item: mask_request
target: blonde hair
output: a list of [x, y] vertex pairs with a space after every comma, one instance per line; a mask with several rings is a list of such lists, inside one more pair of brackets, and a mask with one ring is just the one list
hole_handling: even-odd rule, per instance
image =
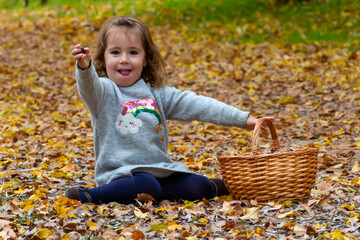
[[163, 58], [153, 42], [150, 32], [146, 26], [140, 21], [136, 19], [128, 17], [122, 16], [116, 16], [109, 19], [105, 22], [100, 31], [97, 43], [97, 47], [96, 52], [94, 58], [94, 64], [99, 76], [104, 77], [108, 77], [106, 72], [105, 63], [105, 59], [104, 55], [107, 45], [107, 39], [109, 34], [109, 30], [113, 27], [126, 27], [130, 29], [130, 30], [134, 29], [138, 32], [142, 42], [145, 53], [145, 59], [146, 65], [143, 69], [141, 77], [153, 87], [161, 87], [165, 85], [167, 80], [167, 75], [165, 67], [165, 62]]

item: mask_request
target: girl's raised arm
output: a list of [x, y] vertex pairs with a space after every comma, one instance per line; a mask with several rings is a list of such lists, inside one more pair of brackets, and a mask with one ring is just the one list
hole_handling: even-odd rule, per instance
[[71, 52], [71, 53], [74, 57], [75, 60], [77, 60], [78, 64], [79, 67], [84, 70], [85, 69], [89, 68], [91, 59], [90, 49], [88, 47], [82, 48], [80, 44], [76, 44]]

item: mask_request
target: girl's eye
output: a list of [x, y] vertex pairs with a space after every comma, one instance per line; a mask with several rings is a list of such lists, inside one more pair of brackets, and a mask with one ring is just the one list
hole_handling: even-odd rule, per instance
[[133, 55], [137, 55], [139, 53], [136, 51], [130, 51], [130, 54]]
[[120, 53], [119, 51], [115, 50], [111, 52], [111, 54], [116, 55]]

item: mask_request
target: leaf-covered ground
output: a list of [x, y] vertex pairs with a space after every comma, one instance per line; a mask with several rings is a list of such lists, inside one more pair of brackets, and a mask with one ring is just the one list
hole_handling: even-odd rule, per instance
[[[187, 26], [150, 26], [154, 40], [167, 60], [170, 77], [170, 85], [216, 98], [244, 110], [251, 111], [254, 116], [276, 116], [277, 130], [282, 147], [305, 147], [314, 146], [319, 148], [319, 172], [315, 187], [308, 202], [296, 203], [289, 202], [281, 203], [271, 202], [261, 205], [253, 201], [236, 201], [230, 196], [200, 201], [156, 202], [145, 200], [128, 205], [112, 204], [97, 206], [70, 200], [64, 197], [64, 190], [70, 186], [94, 186], [94, 161], [91, 124], [88, 113], [78, 96], [74, 76], [74, 62], [70, 54], [73, 45], [79, 42], [93, 47], [102, 22], [101, 18], [87, 21], [81, 17], [55, 18], [50, 10], [47, 19], [13, 21], [5, 15], [0, 15], [0, 133], [0, 236], [4, 239], [225, 239], [245, 239], [249, 238], [266, 239], [360, 239], [360, 170], [359, 166], [360, 134], [360, 52], [316, 44], [287, 46], [265, 43], [257, 45], [221, 40], [228, 32], [217, 24], [205, 26], [213, 32], [196, 37], [189, 35]], [[251, 132], [236, 128], [227, 128], [199, 122], [186, 123], [169, 122], [171, 137], [169, 153], [175, 161], [183, 161], [190, 169], [210, 177], [221, 177], [217, 163], [217, 157], [232, 152], [244, 152], [250, 149]], [[262, 137], [263, 148], [270, 147], [265, 133]]]

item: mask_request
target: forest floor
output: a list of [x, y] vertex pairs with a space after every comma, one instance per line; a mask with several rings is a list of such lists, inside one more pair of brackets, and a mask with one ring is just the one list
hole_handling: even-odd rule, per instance
[[[82, 43], [94, 48], [101, 20], [87, 21], [80, 17], [53, 18], [17, 21], [2, 14], [1, 19], [0, 60], [0, 235], [3, 239], [233, 239], [360, 239], [360, 163], [360, 52], [345, 48], [318, 44], [244, 43], [221, 39], [227, 35], [227, 30], [216, 24], [207, 26], [213, 32], [196, 37], [190, 36], [187, 27], [173, 28], [167, 25], [149, 26], [154, 40], [167, 62], [171, 86], [209, 96], [251, 113], [255, 117], [276, 116], [276, 128], [282, 148], [299, 148], [316, 147], [320, 149], [318, 176], [309, 200], [300, 203], [286, 202], [270, 202], [262, 205], [255, 201], [235, 200], [230, 196], [198, 201], [157, 202], [147, 199], [127, 205], [114, 203], [103, 205], [82, 204], [64, 197], [64, 191], [70, 186], [94, 186], [94, 172], [93, 135], [88, 111], [78, 96], [74, 74], [74, 61], [70, 53], [74, 44]], [[175, 161], [181, 161], [197, 173], [210, 177], [222, 177], [217, 161], [218, 156], [249, 151], [251, 144], [251, 132], [236, 128], [229, 128], [201, 122], [169, 122], [170, 133], [169, 154]], [[265, 130], [261, 137], [261, 147], [270, 148], [269, 138]]]

